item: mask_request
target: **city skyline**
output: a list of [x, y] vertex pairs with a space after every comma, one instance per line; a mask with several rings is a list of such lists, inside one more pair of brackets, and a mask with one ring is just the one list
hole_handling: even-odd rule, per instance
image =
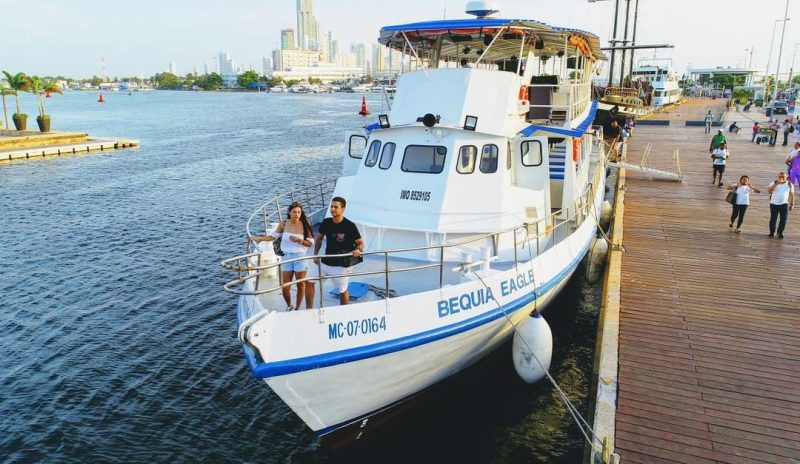
[[[15, 47], [6, 47], [0, 60], [0, 69], [31, 74], [84, 78], [102, 75], [102, 59], [108, 76], [148, 76], [167, 71], [172, 61], [179, 75], [219, 66], [214, 60], [225, 50], [246, 70], [262, 71], [263, 59], [281, 47], [281, 30], [292, 29], [298, 32], [297, 0], [244, 0], [235, 6], [205, 1], [167, 3], [142, 0], [126, 9], [116, 10], [104, 2], [85, 0], [79, 8], [65, 0], [33, 0], [25, 5], [9, 0], [0, 0], [5, 17], [19, 19], [5, 22], [0, 34]], [[752, 68], [764, 71], [769, 50], [773, 48], [769, 72], [774, 74], [781, 37], [781, 22], [774, 21], [783, 17], [785, 0], [767, 0], [744, 18], [725, 0], [700, 2], [685, 0], [640, 0], [638, 44], [671, 43], [676, 48], [657, 52], [659, 57], [670, 57], [678, 71], [683, 72], [687, 67], [740, 66], [752, 61]], [[400, 8], [389, 2], [364, 3], [353, 0], [317, 0], [313, 5], [313, 16], [320, 28], [337, 41], [341, 50], [348, 52], [352, 43], [375, 44], [380, 26], [442, 18], [453, 19], [469, 17], [463, 13], [465, 2], [408, 0]], [[553, 25], [583, 29], [596, 34], [605, 46], [611, 37], [613, 1], [562, 0], [556, 8], [550, 1], [503, 0], [500, 17], [536, 19]], [[800, 35], [790, 20], [787, 26], [781, 61], [781, 74], [787, 73], [796, 57]], [[800, 5], [790, 4], [788, 16], [800, 18]], [[653, 55], [653, 51], [639, 51], [636, 58]]]

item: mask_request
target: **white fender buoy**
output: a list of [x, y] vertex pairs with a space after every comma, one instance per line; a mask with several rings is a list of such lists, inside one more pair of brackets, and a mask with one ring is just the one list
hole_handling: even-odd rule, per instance
[[600, 226], [604, 231], [607, 231], [610, 223], [612, 212], [612, 206], [608, 200], [604, 200], [601, 205], [600, 214], [599, 220]]
[[602, 238], [595, 238], [586, 257], [586, 262], [585, 266], [586, 270], [585, 275], [586, 280], [591, 284], [597, 283], [600, 279], [605, 264], [608, 251], [608, 244], [606, 240]]
[[512, 346], [512, 357], [515, 369], [519, 376], [526, 382], [532, 384], [544, 378], [552, 360], [552, 333], [548, 324], [537, 310], [520, 323], [514, 335]]

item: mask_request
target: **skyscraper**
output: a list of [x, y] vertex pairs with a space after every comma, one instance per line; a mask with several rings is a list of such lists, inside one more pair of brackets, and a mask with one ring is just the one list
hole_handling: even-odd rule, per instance
[[317, 24], [313, 14], [312, 0], [297, 0], [297, 47], [303, 49], [317, 49], [318, 43]]
[[281, 49], [286, 50], [290, 50], [295, 49], [296, 45], [295, 44], [295, 33], [294, 29], [289, 28], [287, 29], [281, 29]]

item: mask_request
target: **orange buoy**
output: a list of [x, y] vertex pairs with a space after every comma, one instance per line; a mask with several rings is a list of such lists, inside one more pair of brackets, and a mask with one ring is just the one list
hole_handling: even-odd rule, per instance
[[362, 100], [361, 109], [358, 114], [365, 116], [371, 114], [367, 107], [367, 105], [365, 97], [362, 97]]
[[101, 103], [105, 102], [105, 99], [102, 93], [102, 91], [99, 95], [99, 96], [97, 101]]

